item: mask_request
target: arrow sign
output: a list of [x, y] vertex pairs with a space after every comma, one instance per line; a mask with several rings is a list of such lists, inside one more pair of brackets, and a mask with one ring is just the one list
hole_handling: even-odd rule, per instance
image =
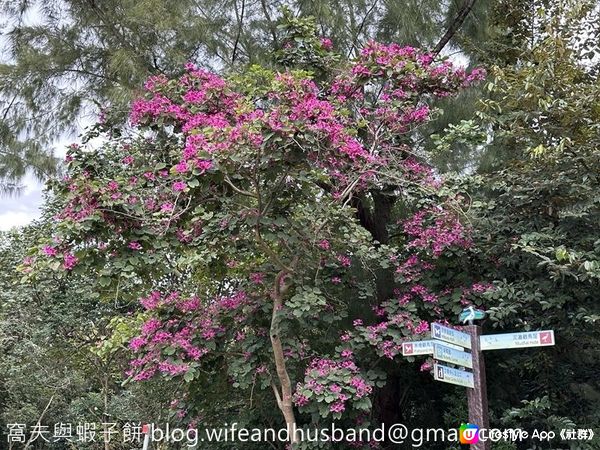
[[554, 332], [553, 330], [544, 330], [542, 331], [525, 332], [489, 335], [484, 335], [480, 336], [480, 344], [482, 350], [491, 350], [517, 348], [535, 347], [542, 346], [550, 346], [555, 345]]
[[452, 364], [469, 368], [472, 368], [473, 366], [472, 354], [459, 350], [449, 347], [441, 343], [436, 342], [433, 347], [433, 358], [437, 360], [448, 362]]
[[437, 339], [466, 348], [471, 349], [471, 337], [469, 334], [450, 328], [444, 326], [437, 323], [431, 323], [431, 334], [432, 338]]
[[452, 368], [441, 364], [435, 363], [434, 366], [434, 379], [440, 381], [448, 383], [467, 387], [474, 388], [474, 382], [473, 373], [462, 370]]

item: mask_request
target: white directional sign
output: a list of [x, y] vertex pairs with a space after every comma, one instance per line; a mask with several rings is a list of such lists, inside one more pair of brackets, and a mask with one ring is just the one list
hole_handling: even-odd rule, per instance
[[[402, 352], [403, 356], [427, 355], [431, 355], [434, 351], [434, 343], [441, 343], [440, 341], [432, 340], [422, 340], [418, 341], [411, 341], [402, 343]], [[463, 348], [459, 346], [448, 343], [444, 343], [445, 346], [458, 350], [462, 350]]]
[[555, 345], [554, 335], [554, 331], [550, 330], [545, 330], [541, 331], [537, 331], [513, 333], [490, 335], [484, 335], [480, 336], [480, 342], [481, 350], [491, 350], [517, 348], [545, 346], [550, 346]]
[[450, 328], [444, 326], [437, 323], [431, 323], [431, 336], [433, 339], [437, 339], [466, 348], [471, 349], [471, 337], [469, 334]]
[[441, 364], [435, 363], [434, 366], [434, 379], [440, 381], [448, 383], [467, 387], [474, 388], [474, 382], [473, 373], [462, 370], [452, 368]]
[[437, 360], [449, 362], [449, 363], [469, 368], [472, 368], [473, 366], [472, 354], [459, 350], [449, 347], [439, 342], [436, 342], [433, 347], [433, 358]]
[[422, 355], [429, 354], [433, 354], [433, 340], [421, 340], [423, 341], [418, 341], [404, 342], [402, 345], [402, 352], [403, 356]]

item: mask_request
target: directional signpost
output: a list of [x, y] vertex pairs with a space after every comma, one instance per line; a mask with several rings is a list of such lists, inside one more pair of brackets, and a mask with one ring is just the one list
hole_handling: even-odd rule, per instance
[[[464, 323], [469, 322], [461, 331], [436, 323], [431, 324], [431, 340], [406, 342], [402, 343], [402, 352], [404, 356], [433, 355], [434, 361], [434, 380], [467, 387], [467, 393], [469, 412], [469, 421], [483, 429], [489, 429], [488, 409], [485, 367], [482, 351], [506, 349], [515, 349], [555, 345], [554, 331], [550, 330], [534, 331], [489, 335], [481, 335], [481, 327], [472, 323], [476, 320], [482, 319], [485, 315], [484, 311], [477, 310], [473, 307], [468, 307], [460, 315], [460, 320]], [[490, 442], [486, 440], [481, 440], [477, 443], [471, 445], [471, 450], [490, 450]]]
[[555, 344], [554, 337], [554, 332], [551, 330], [544, 330], [546, 331], [541, 331], [486, 335], [482, 335], [480, 338], [481, 350], [490, 350], [520, 348], [543, 346], [551, 346]]
[[472, 354], [459, 350], [447, 346], [441, 343], [435, 343], [433, 346], [433, 358], [436, 360], [448, 362], [452, 364], [469, 368], [473, 368], [472, 359]]
[[437, 323], [431, 323], [431, 332], [432, 338], [440, 340], [454, 344], [463, 347], [471, 349], [471, 338], [469, 334], [447, 327]]
[[[418, 341], [414, 341], [404, 342], [402, 345], [402, 352], [403, 356], [429, 355], [433, 354], [434, 350], [434, 343], [439, 342], [435, 340], [422, 340]], [[462, 347], [447, 343], [443, 344], [448, 347], [453, 349], [462, 350]]]
[[474, 382], [473, 373], [463, 370], [456, 369], [448, 366], [436, 363], [434, 365], [434, 379], [436, 380], [471, 388], [474, 388]]
[[433, 340], [425, 340], [421, 341], [404, 342], [402, 345], [402, 350], [403, 356], [422, 355], [432, 354], [433, 350]]
[[[472, 342], [473, 371], [474, 385], [473, 389], [467, 389], [467, 394], [469, 417], [469, 421], [483, 429], [489, 429], [489, 417], [487, 393], [485, 365], [483, 355], [480, 346], [481, 326], [471, 324], [465, 327], [471, 336]], [[472, 450], [491, 450], [490, 442], [486, 440], [481, 440], [472, 446]]]

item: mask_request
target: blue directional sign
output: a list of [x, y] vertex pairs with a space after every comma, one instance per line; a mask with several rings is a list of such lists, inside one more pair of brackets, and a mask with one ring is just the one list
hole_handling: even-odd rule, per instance
[[464, 370], [455, 369], [441, 364], [435, 363], [434, 366], [434, 379], [440, 381], [448, 383], [467, 387], [474, 388], [474, 381], [473, 374]]
[[433, 339], [437, 339], [466, 348], [471, 349], [471, 337], [469, 334], [450, 328], [449, 328], [437, 323], [431, 323], [431, 336]]
[[439, 342], [436, 342], [433, 347], [433, 358], [437, 360], [448, 362], [452, 364], [469, 368], [472, 368], [473, 366], [472, 354], [459, 350], [454, 349]]

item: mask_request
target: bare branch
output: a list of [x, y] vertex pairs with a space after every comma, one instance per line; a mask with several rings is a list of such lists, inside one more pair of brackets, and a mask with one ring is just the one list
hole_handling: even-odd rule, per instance
[[440, 55], [439, 54], [452, 38], [460, 28], [471, 11], [476, 1], [477, 0], [465, 0], [464, 4], [444, 35], [442, 37], [432, 51], [432, 54], [435, 56]]

